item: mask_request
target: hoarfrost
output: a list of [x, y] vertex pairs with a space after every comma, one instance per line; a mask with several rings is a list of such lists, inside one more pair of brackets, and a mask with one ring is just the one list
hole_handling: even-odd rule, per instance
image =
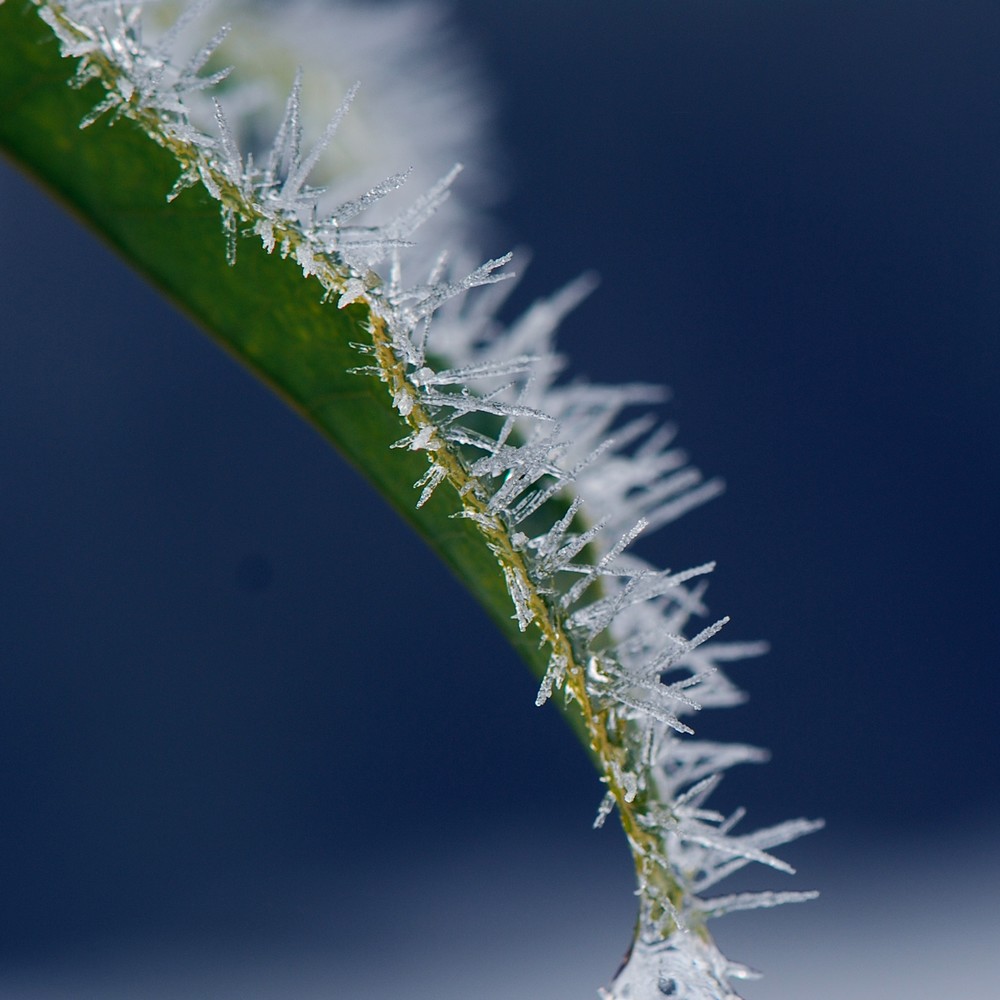
[[[578, 706], [608, 787], [593, 824], [600, 827], [618, 803], [635, 855], [641, 909], [637, 938], [625, 964], [604, 996], [610, 1000], [650, 1000], [667, 996], [700, 1000], [735, 998], [727, 980], [751, 974], [725, 959], [700, 929], [706, 919], [726, 912], [804, 901], [815, 894], [801, 891], [745, 893], [702, 898], [699, 894], [751, 861], [790, 873], [792, 869], [768, 850], [819, 828], [818, 821], [796, 820], [748, 834], [736, 834], [742, 810], [725, 817], [704, 804], [728, 767], [766, 759], [766, 752], [750, 746], [689, 739], [694, 730], [681, 719], [703, 708], [738, 704], [744, 696], [727, 678], [722, 666], [764, 652], [763, 644], [716, 641], [725, 617], [697, 631], [691, 620], [705, 617], [703, 577], [714, 563], [676, 572], [655, 569], [629, 550], [640, 533], [658, 528], [722, 491], [719, 479], [704, 479], [674, 442], [675, 431], [631, 410], [661, 403], [666, 391], [646, 384], [607, 386], [561, 381], [565, 363], [553, 344], [558, 323], [596, 286], [593, 276], [585, 274], [505, 328], [495, 317], [508, 291], [510, 253], [473, 265], [450, 264], [448, 254], [411, 249], [413, 234], [446, 211], [460, 166], [452, 168], [384, 222], [371, 222], [371, 213], [414, 178], [404, 162], [360, 194], [330, 193], [311, 179], [347, 118], [359, 85], [351, 86], [309, 152], [304, 155], [303, 72], [296, 73], [269, 151], [240, 151], [252, 93], [233, 90], [234, 118], [213, 94], [207, 126], [196, 110], [231, 71], [206, 69], [231, 34], [227, 26], [214, 31], [185, 58], [179, 53], [206, 4], [197, 2], [155, 41], [147, 43], [142, 32], [142, 5], [93, 0], [35, 3], [65, 55], [78, 60], [77, 83], [101, 79], [106, 93], [80, 124], [87, 128], [102, 118], [132, 118], [177, 155], [181, 174], [167, 198], [198, 182], [219, 202], [228, 259], [234, 264], [239, 225], [319, 279], [338, 307], [364, 302], [372, 318], [372, 336], [383, 331], [386, 351], [359, 345], [373, 362], [356, 370], [386, 382], [405, 431], [396, 446], [428, 454], [427, 472], [414, 484], [422, 507], [447, 479], [454, 487], [455, 514], [475, 524], [499, 562], [521, 632], [536, 625], [550, 657], [535, 703], [544, 704], [557, 689]], [[470, 226], [460, 213], [449, 211], [463, 240]], [[412, 271], [424, 276], [411, 285], [404, 276]]]
[[593, 829], [598, 829], [602, 828], [607, 818], [613, 810], [615, 805], [615, 797], [613, 792], [609, 790], [604, 795], [599, 805], [593, 824]]

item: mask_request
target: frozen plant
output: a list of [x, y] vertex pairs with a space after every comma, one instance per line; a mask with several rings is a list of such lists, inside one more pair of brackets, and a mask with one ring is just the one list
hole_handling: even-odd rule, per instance
[[[702, 708], [735, 705], [744, 697], [724, 673], [729, 663], [763, 652], [761, 644], [719, 639], [727, 619], [709, 620], [703, 601], [710, 563], [677, 572], [657, 569], [631, 552], [631, 542], [720, 492], [717, 480], [704, 480], [674, 445], [672, 432], [631, 411], [661, 399], [660, 389], [646, 385], [606, 386], [561, 379], [565, 365], [553, 342], [557, 325], [589, 292], [592, 280], [582, 277], [504, 328], [496, 318], [510, 254], [464, 267], [476, 219], [450, 194], [458, 169], [449, 169], [401, 209], [386, 210], [389, 195], [414, 182], [400, 162], [385, 179], [369, 178], [360, 192], [316, 186], [315, 175], [348, 123], [357, 86], [343, 70], [343, 97], [315, 143], [307, 146], [302, 71], [294, 72], [270, 145], [257, 144], [259, 108], [275, 78], [235, 85], [217, 56], [231, 28], [199, 32], [207, 4], [198, 2], [153, 31], [141, 4], [114, 0], [33, 1], [73, 68], [73, 86], [99, 95], [79, 123], [87, 130], [136, 128], [176, 160], [176, 184], [158, 194], [179, 203], [193, 187], [217, 202], [224, 235], [217, 250], [238, 273], [245, 247], [294, 260], [301, 272], [299, 298], [313, 304], [321, 291], [331, 324], [352, 322], [356, 340], [329, 348], [357, 352], [352, 378], [380, 382], [395, 416], [395, 449], [360, 455], [388, 484], [408, 452], [424, 462], [411, 501], [418, 508], [443, 504], [478, 540], [481, 562], [502, 576], [517, 629], [543, 650], [538, 704], [557, 699], [576, 722], [597, 763], [604, 789], [594, 826], [616, 813], [634, 856], [639, 911], [630, 956], [602, 995], [609, 1000], [736, 997], [731, 982], [751, 972], [722, 956], [705, 927], [709, 919], [728, 912], [807, 900], [814, 892], [715, 893], [716, 883], [752, 862], [791, 872], [770, 850], [819, 827], [817, 821], [797, 820], [741, 833], [742, 810], [725, 816], [710, 806], [709, 797], [729, 767], [765, 758], [757, 747], [696, 739], [691, 718]], [[297, 19], [313, 29], [333, 23], [339, 11], [300, 5], [274, 16], [265, 7], [235, 6], [237, 50], [256, 34], [266, 50], [255, 62], [268, 67], [278, 25]], [[372, 66], [390, 64], [385, 43], [415, 9], [369, 11], [353, 6], [344, 12], [353, 28], [335, 35], [349, 53], [353, 30], [361, 53], [374, 36], [382, 40]], [[24, 0], [6, 0], [1, 34], [28, 31]], [[281, 351], [316, 349], [292, 327], [270, 332]], [[264, 369], [261, 349], [238, 332], [229, 335], [234, 349]], [[348, 143], [351, 177], [366, 159], [363, 130]], [[291, 382], [283, 390], [321, 425], [319, 409]], [[430, 126], [419, 134], [413, 156], [432, 156]], [[439, 528], [437, 543], [448, 558], [450, 543]], [[444, 136], [449, 153], [461, 140]], [[16, 153], [19, 142], [0, 132]]]

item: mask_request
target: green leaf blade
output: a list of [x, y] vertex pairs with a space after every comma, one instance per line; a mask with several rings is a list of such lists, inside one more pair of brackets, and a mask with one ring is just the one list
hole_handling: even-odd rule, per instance
[[543, 675], [547, 659], [512, 619], [510, 601], [495, 559], [469, 521], [451, 516], [461, 507], [441, 490], [418, 510], [413, 483], [427, 471], [424, 456], [390, 446], [407, 432], [384, 386], [375, 379], [349, 371], [367, 362], [350, 344], [368, 340], [369, 312], [363, 303], [341, 309], [325, 301], [319, 281], [304, 282], [300, 267], [292, 260], [265, 251], [257, 237], [239, 239], [235, 266], [227, 266], [218, 206], [202, 187], [188, 188], [169, 204], [165, 198], [179, 175], [177, 160], [128, 121], [99, 121], [81, 131], [78, 124], [104, 94], [99, 84], [72, 90], [73, 61], [61, 57], [54, 37], [29, 6], [11, 1], [0, 5], [0, 146], [226, 350], [277, 392], [349, 460], [418, 532], [479, 601], [537, 676]]

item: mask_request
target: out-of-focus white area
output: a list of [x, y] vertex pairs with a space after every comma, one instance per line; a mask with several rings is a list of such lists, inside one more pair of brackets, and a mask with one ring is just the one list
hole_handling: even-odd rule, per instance
[[820, 834], [842, 851], [838, 858], [829, 854], [830, 844], [819, 845], [816, 854], [799, 865], [801, 877], [822, 890], [817, 903], [754, 914], [737, 914], [714, 925], [726, 954], [765, 971], [765, 977], [741, 988], [748, 1000], [978, 1000], [996, 996], [1000, 959], [996, 948], [1000, 937], [1000, 848], [995, 831], [984, 829], [979, 836], [933, 842], [925, 830], [919, 843], [862, 837], [856, 844], [834, 834]]
[[[401, 192], [371, 206], [363, 217], [366, 225], [387, 221], [405, 210], [459, 163], [464, 166], [463, 180], [444, 207], [421, 228], [420, 242], [433, 245], [433, 251], [472, 252], [465, 241], [487, 222], [481, 211], [504, 187], [496, 166], [502, 159], [491, 132], [496, 99], [480, 76], [474, 53], [450, 22], [446, 8], [433, 0], [402, 0], [381, 4], [340, 0], [216, 0], [181, 33], [176, 48], [178, 58], [197, 51], [225, 23], [231, 29], [217, 52], [218, 66], [232, 66], [233, 73], [219, 88], [186, 99], [194, 120], [208, 135], [216, 135], [214, 99], [219, 100], [243, 155], [251, 151], [259, 163], [266, 163], [297, 69], [302, 73], [302, 103], [299, 115], [305, 157], [320, 137], [337, 107], [354, 84], [360, 87], [331, 144], [322, 153], [309, 182], [328, 188], [321, 202], [324, 212], [355, 198], [388, 176], [403, 172], [408, 176]], [[144, 21], [150, 34], [174, 24], [187, 2], [149, 5]]]
[[[627, 860], [608, 849], [609, 837], [595, 833], [596, 853], [584, 843], [565, 853], [553, 832], [516, 828], [434, 858], [401, 854], [377, 870], [313, 875], [312, 883], [271, 881], [274, 893], [301, 893], [304, 910], [329, 913], [331, 919], [266, 940], [241, 941], [221, 927], [218, 940], [183, 938], [107, 945], [84, 956], [46, 956], [33, 964], [0, 972], [0, 997], [12, 1000], [114, 1000], [118, 998], [283, 1000], [343, 997], [395, 1000], [576, 1000], [595, 996], [596, 987], [612, 974], [629, 933], [631, 906], [627, 883]], [[998, 963], [1000, 856], [995, 841], [984, 837], [963, 843], [898, 845], [868, 841], [851, 857], [849, 844], [830, 838], [805, 862], [798, 882], [819, 885], [825, 894], [818, 903], [760, 914], [734, 915], [714, 925], [728, 955], [766, 971], [765, 978], [741, 987], [748, 1000], [972, 1000], [994, 996]], [[755, 880], [771, 885], [779, 877], [760, 870]]]

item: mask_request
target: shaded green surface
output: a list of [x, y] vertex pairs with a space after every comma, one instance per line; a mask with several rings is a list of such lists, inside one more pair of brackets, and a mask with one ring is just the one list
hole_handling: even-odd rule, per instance
[[218, 206], [201, 187], [184, 191], [172, 204], [164, 200], [179, 172], [175, 159], [126, 120], [111, 126], [103, 119], [84, 131], [77, 124], [104, 94], [98, 83], [76, 91], [67, 86], [75, 61], [61, 58], [53, 36], [28, 3], [10, 0], [0, 6], [0, 146], [101, 236], [210, 335], [274, 389], [348, 458], [431, 545], [479, 600], [538, 676], [546, 661], [532, 635], [521, 635], [511, 617], [512, 607], [495, 560], [470, 522], [449, 517], [458, 507], [457, 499], [445, 486], [419, 511], [414, 506], [417, 494], [412, 485], [428, 468], [424, 456], [389, 448], [405, 431], [381, 382], [347, 372], [365, 361], [348, 343], [366, 340], [364, 307], [356, 305], [342, 311], [321, 302], [322, 289], [316, 280], [305, 281], [296, 263], [266, 254], [257, 239], [240, 239], [236, 266], [227, 266]]

